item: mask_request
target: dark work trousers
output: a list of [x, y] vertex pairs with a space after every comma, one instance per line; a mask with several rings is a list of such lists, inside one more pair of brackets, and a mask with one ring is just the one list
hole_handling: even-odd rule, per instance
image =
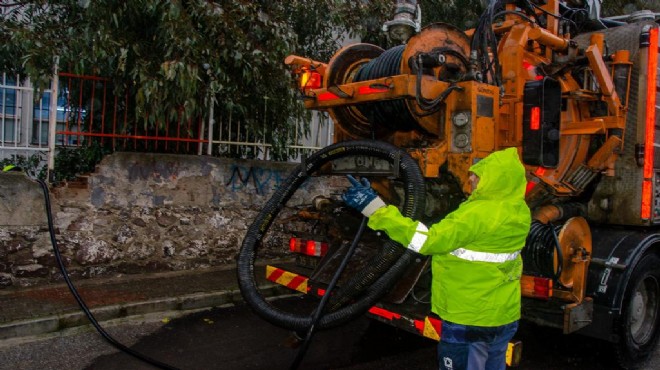
[[505, 325], [494, 327], [469, 326], [443, 321], [441, 331], [441, 339], [438, 345], [438, 351], [439, 369], [444, 370], [502, 370], [506, 368], [506, 353], [508, 342], [512, 339], [518, 328], [518, 321]]

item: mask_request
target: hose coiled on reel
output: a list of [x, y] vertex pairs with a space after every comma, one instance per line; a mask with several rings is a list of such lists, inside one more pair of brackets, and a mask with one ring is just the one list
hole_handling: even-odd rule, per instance
[[[523, 249], [521, 254], [523, 259], [523, 273], [529, 275], [551, 278], [556, 282], [561, 274], [562, 258], [562, 252], [557, 237], [557, 233], [561, 230], [561, 226], [555, 226], [551, 224], [547, 224], [534, 220], [531, 224], [525, 247]], [[556, 269], [555, 267], [555, 252], [557, 257]]]
[[[368, 104], [363, 104], [356, 107], [372, 124], [380, 127], [384, 127], [390, 130], [410, 131], [418, 126], [416, 121], [409, 111], [403, 99], [381, 101]], [[353, 81], [356, 82], [379, 79], [380, 78], [394, 76], [400, 74], [400, 68], [402, 56], [405, 49], [405, 45], [400, 45], [384, 51], [379, 57], [373, 59], [364, 65], [357, 71]]]

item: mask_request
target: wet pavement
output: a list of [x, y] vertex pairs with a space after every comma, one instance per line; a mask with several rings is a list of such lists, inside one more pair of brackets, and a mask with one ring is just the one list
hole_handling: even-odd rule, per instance
[[[236, 279], [235, 268], [231, 267], [193, 271], [134, 276], [123, 276], [74, 282], [81, 295], [103, 326], [123, 344], [182, 370], [215, 368], [238, 369], [288, 368], [297, 353], [289, 332], [263, 321], [243, 304]], [[89, 326], [89, 322], [64, 283], [42, 287], [3, 289], [0, 296], [0, 369], [133, 369], [154, 369], [116, 350]], [[435, 342], [396, 329], [363, 317], [340, 327], [317, 334], [300, 369], [435, 369]], [[566, 336], [555, 330], [523, 323], [517, 335], [523, 342], [523, 360], [519, 369], [617, 369], [616, 360], [608, 343], [579, 336]], [[289, 295], [290, 291], [264, 280], [263, 268], [255, 268], [263, 294], [271, 297]], [[300, 309], [300, 297], [276, 300], [285, 310]], [[639, 369], [660, 369], [660, 349], [656, 350], [651, 361]]]
[[[239, 290], [234, 265], [193, 271], [134, 275], [121, 275], [110, 278], [81, 280], [73, 282], [81, 297], [98, 321], [103, 321], [134, 317], [161, 312], [171, 312], [183, 314], [197, 310], [242, 302]], [[90, 324], [66, 284], [62, 283], [27, 288], [10, 287], [0, 291], [0, 346], [2, 341], [41, 335]], [[264, 296], [290, 294], [289, 290], [264, 280], [265, 268], [255, 268], [258, 283]]]
[[[248, 307], [240, 303], [234, 306], [204, 310], [175, 319], [148, 323], [140, 322], [107, 327], [108, 331], [120, 341], [132, 349], [177, 369], [286, 369], [290, 367], [300, 347], [295, 346], [289, 331], [271, 325], [256, 316]], [[344, 369], [348, 370], [387, 369], [404, 369], [427, 370], [435, 369], [436, 342], [366, 318], [361, 317], [340, 327], [319, 332], [315, 336], [299, 369]], [[94, 332], [87, 331], [0, 349], [0, 370], [66, 369], [105, 370], [147, 370], [155, 368], [113, 348]], [[523, 323], [516, 337], [524, 343], [522, 364], [516, 369], [527, 370], [581, 369], [586, 370], [619, 369], [609, 344], [580, 336], [567, 336], [556, 330]], [[289, 298], [275, 301], [276, 305], [286, 310], [298, 310], [303, 304], [300, 298]], [[660, 352], [656, 351], [656, 357], [639, 370], [658, 369]]]

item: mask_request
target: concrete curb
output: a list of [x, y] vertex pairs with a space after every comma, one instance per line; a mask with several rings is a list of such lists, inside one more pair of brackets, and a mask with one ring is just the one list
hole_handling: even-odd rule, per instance
[[[241, 303], [243, 300], [239, 290], [226, 290], [222, 291], [200, 293], [135, 302], [99, 307], [90, 309], [96, 320], [100, 323], [121, 319], [139, 318], [145, 315], [170, 312], [179, 312], [184, 313]], [[59, 314], [45, 317], [0, 324], [0, 340], [17, 339], [25, 337], [34, 337], [83, 326], [92, 325], [84, 312], [81, 310], [76, 312]], [[273, 299], [281, 296], [290, 295], [290, 291], [276, 284], [267, 284], [260, 287], [261, 294], [268, 299]]]

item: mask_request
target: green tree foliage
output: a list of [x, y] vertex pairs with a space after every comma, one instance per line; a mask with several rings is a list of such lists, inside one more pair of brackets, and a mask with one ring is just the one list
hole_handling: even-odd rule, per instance
[[[281, 149], [292, 131], [293, 118], [304, 114], [301, 103], [295, 95], [289, 71], [282, 61], [288, 54], [297, 54], [326, 62], [336, 51], [342, 39], [351, 36], [386, 47], [387, 40], [381, 30], [382, 24], [392, 16], [395, 0], [297, 0], [281, 1], [259, 0], [172, 0], [93, 1], [89, 0], [9, 0], [0, 2], [2, 13], [0, 27], [0, 69], [30, 77], [37, 88], [45, 89], [52, 73], [54, 57], [58, 57], [61, 71], [112, 77], [117, 94], [132, 93], [136, 102], [136, 119], [148, 124], [175, 120], [183, 112], [186, 118], [204, 116], [208, 111], [209, 98], [219, 103], [219, 108], [236, 112], [241, 120], [267, 136], [269, 141]], [[446, 22], [465, 30], [474, 27], [483, 9], [482, 0], [421, 0], [423, 23]], [[618, 14], [627, 1], [604, 0], [603, 13], [609, 15]], [[635, 5], [641, 9], [657, 3], [651, 0], [635, 0]], [[267, 104], [269, 122], [264, 126], [264, 104]]]
[[[443, 22], [450, 23], [462, 29], [467, 29], [475, 27], [478, 20], [484, 9], [484, 3], [488, 2], [484, 0], [421, 0], [423, 24], [428, 24], [432, 22]], [[601, 5], [601, 16], [606, 17], [625, 15], [637, 10], [650, 10], [654, 12], [660, 12], [660, 1], [656, 0], [602, 0]], [[584, 4], [579, 0], [569, 2], [571, 7], [576, 4]]]
[[440, 22], [449, 23], [463, 30], [469, 29], [475, 27], [483, 10], [482, 0], [421, 0], [423, 25], [435, 22]]
[[47, 87], [48, 79], [52, 74], [53, 62], [56, 55], [68, 54], [72, 52], [69, 39], [81, 18], [80, 8], [76, 6], [68, 6], [66, 2], [50, 4], [46, 1], [37, 1], [33, 2], [25, 1], [2, 1], [0, 5], [2, 9], [2, 16], [0, 26], [0, 67], [2, 71], [14, 74], [18, 73], [32, 77], [34, 83], [42, 89]]
[[106, 1], [74, 0], [17, 0], [1, 2], [2, 20], [0, 27], [0, 66], [2, 70], [29, 76], [35, 85], [45, 89], [51, 75], [54, 57], [58, 55], [60, 71], [111, 77], [119, 95], [129, 90], [136, 98], [136, 118], [151, 124], [177, 119], [177, 114], [184, 113], [186, 118], [207, 114], [209, 97], [220, 103], [220, 107], [240, 113], [248, 124], [264, 121], [256, 118], [264, 99], [268, 99], [270, 118], [268, 133], [273, 141], [290, 131], [291, 117], [302, 113], [302, 106], [295, 95], [289, 70], [283, 63], [285, 57], [293, 53], [325, 60], [338, 49], [341, 39], [347, 35], [361, 37], [374, 31], [374, 24], [380, 25], [391, 11], [390, 1], [291, 0], [287, 1], [218, 0], [214, 1], [188, 0], [162, 1], [156, 0]]

